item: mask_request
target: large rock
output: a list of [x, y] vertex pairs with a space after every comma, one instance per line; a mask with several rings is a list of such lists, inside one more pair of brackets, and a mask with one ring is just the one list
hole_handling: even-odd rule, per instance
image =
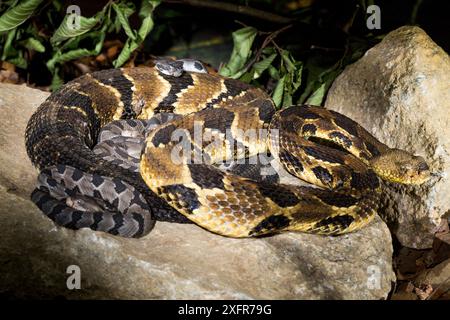
[[387, 35], [380, 43], [369, 50], [360, 60], [346, 68], [333, 84], [328, 94], [325, 107], [342, 113], [357, 121], [382, 141], [391, 147], [400, 148], [424, 156], [433, 171], [441, 174], [420, 187], [402, 187], [390, 185], [386, 188], [383, 208], [380, 213], [390, 222], [390, 226], [401, 243], [406, 246], [421, 249], [431, 247], [433, 236], [441, 222], [441, 218], [450, 208], [450, 125], [450, 57], [431, 40], [423, 30], [417, 27], [401, 27]]
[[[256, 299], [378, 299], [386, 297], [395, 278], [392, 268], [392, 246], [390, 234], [385, 224], [379, 218], [362, 230], [345, 236], [333, 237], [291, 233], [256, 239], [230, 239], [210, 233], [195, 225], [158, 223], [151, 233], [142, 239], [126, 239], [88, 230], [75, 231], [57, 227], [29, 201], [29, 194], [33, 189], [36, 173], [26, 155], [24, 148], [24, 130], [28, 119], [39, 103], [43, 101], [47, 94], [24, 86], [0, 84], [0, 120], [2, 124], [0, 128], [0, 223], [2, 230], [0, 241], [0, 295], [5, 297], [84, 298], [167, 298], [199, 299], [203, 298]], [[81, 290], [69, 290], [66, 286], [68, 265], [78, 265], [81, 269]]]

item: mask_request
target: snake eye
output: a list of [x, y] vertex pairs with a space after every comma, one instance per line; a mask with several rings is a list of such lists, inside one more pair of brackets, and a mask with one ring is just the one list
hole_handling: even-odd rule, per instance
[[428, 171], [429, 170], [429, 166], [424, 162], [420, 163], [418, 167], [418, 171], [419, 173], [424, 171]]
[[194, 63], [195, 68], [199, 71], [203, 71], [204, 69], [203, 65], [197, 61], [195, 62]]

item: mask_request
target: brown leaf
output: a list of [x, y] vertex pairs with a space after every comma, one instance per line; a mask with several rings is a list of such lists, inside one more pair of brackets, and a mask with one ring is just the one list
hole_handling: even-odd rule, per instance
[[427, 284], [424, 284], [419, 287], [415, 287], [414, 291], [419, 298], [421, 300], [425, 300], [429, 298], [433, 291], [433, 287], [431, 285]]

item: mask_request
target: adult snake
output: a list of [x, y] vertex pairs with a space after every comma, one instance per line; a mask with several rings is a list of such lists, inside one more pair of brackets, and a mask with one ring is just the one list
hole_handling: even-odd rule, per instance
[[[269, 96], [262, 90], [238, 81], [207, 73], [183, 72], [174, 76], [154, 67], [106, 70], [84, 75], [66, 84], [47, 99], [30, 118], [26, 131], [26, 147], [30, 159], [41, 171], [39, 187], [31, 196], [37, 205], [57, 224], [76, 229], [85, 227], [127, 237], [141, 237], [150, 231], [155, 219], [178, 222], [193, 222], [210, 231], [230, 237], [246, 237], [286, 231], [297, 231], [335, 235], [359, 229], [369, 223], [376, 213], [380, 194], [380, 178], [400, 183], [419, 184], [429, 179], [430, 171], [424, 159], [401, 150], [389, 148], [375, 138], [357, 123], [341, 114], [315, 106], [293, 106], [277, 112]], [[115, 120], [145, 120], [164, 113], [178, 114], [175, 119], [158, 125], [148, 133], [139, 163], [139, 170], [133, 170], [94, 150], [101, 128]], [[259, 154], [269, 154], [277, 159], [290, 174], [320, 187], [301, 187], [255, 180], [218, 169], [214, 164], [226, 161], [250, 158]]]

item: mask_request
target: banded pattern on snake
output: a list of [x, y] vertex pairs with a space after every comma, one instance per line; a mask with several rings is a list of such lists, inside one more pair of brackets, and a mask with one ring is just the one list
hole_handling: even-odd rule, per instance
[[[85, 75], [68, 83], [48, 98], [38, 109], [28, 123], [26, 134], [27, 151], [32, 161], [43, 173], [39, 187], [32, 196], [37, 205], [58, 224], [75, 229], [86, 227], [128, 237], [140, 237], [149, 232], [155, 220], [184, 222], [191, 221], [212, 232], [233, 237], [244, 237], [284, 231], [300, 231], [327, 234], [340, 234], [358, 229], [370, 222], [376, 212], [380, 191], [379, 176], [390, 181], [419, 184], [427, 180], [430, 173], [425, 160], [401, 150], [388, 148], [352, 120], [338, 113], [312, 106], [294, 106], [276, 112], [270, 97], [263, 91], [238, 81], [206, 73], [184, 72], [178, 76], [167, 75], [156, 67], [106, 70]], [[138, 171], [95, 149], [100, 129], [112, 121], [122, 119], [148, 119], [165, 112], [180, 115], [148, 132]], [[268, 152], [276, 158], [289, 173], [322, 188], [292, 186], [253, 180], [228, 172], [221, 171], [214, 165], [223, 160], [238, 159]], [[179, 130], [185, 132], [189, 152], [181, 156], [179, 163], [174, 163], [172, 156], [179, 144], [171, 138]], [[251, 140], [244, 134], [250, 130], [268, 132], [267, 136]], [[224, 143], [211, 144], [215, 137], [222, 137], [231, 134], [235, 144]], [[199, 123], [204, 139], [199, 142], [192, 138]], [[139, 154], [141, 140], [137, 140], [134, 155]], [[191, 162], [197, 155], [201, 156], [201, 163]], [[122, 143], [116, 140], [111, 146]], [[75, 196], [80, 190], [83, 196]], [[106, 199], [100, 205], [99, 198]]]

